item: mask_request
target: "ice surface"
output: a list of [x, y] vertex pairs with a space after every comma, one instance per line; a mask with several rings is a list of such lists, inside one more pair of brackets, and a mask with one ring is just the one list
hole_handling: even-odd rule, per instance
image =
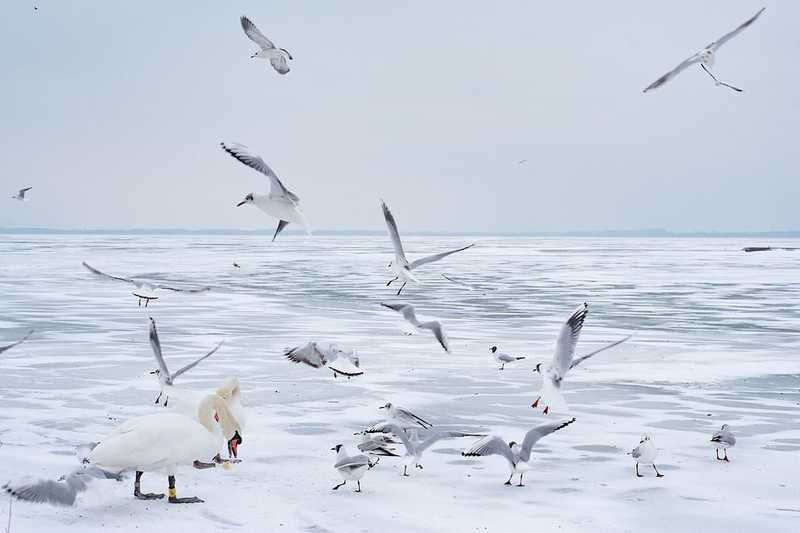
[[[74, 468], [74, 446], [99, 439], [124, 419], [153, 411], [158, 388], [147, 333], [147, 316], [155, 317], [169, 366], [176, 369], [225, 338], [221, 351], [179, 379], [178, 388], [214, 390], [226, 375], [239, 375], [249, 416], [240, 455], [245, 461], [229, 470], [177, 472], [178, 496], [202, 496], [205, 504], [182, 506], [133, 500], [131, 482], [96, 481], [72, 509], [13, 503], [12, 532], [130, 530], [366, 532], [432, 531], [798, 531], [800, 504], [800, 364], [799, 360], [800, 274], [795, 253], [745, 254], [738, 239], [477, 238], [478, 246], [418, 270], [423, 286], [409, 284], [398, 299], [385, 267], [392, 254], [389, 238], [379, 236], [283, 236], [274, 243], [259, 236], [4, 236], [0, 240], [0, 345], [34, 328], [33, 338], [0, 356], [0, 482], [29, 476], [55, 479]], [[381, 418], [377, 407], [389, 400], [409, 408], [437, 425], [487, 431], [517, 441], [544, 416], [530, 407], [541, 378], [531, 370], [537, 362], [549, 362], [560, 323], [584, 300], [591, 308], [576, 352], [580, 354], [633, 332], [634, 338], [575, 369], [566, 379], [563, 392], [577, 423], [541, 441], [525, 488], [502, 486], [508, 475], [501, 457], [465, 459], [459, 453], [472, 439], [444, 440], [423, 456], [424, 467], [401, 479], [399, 462], [385, 458], [362, 479], [363, 493], [329, 489], [339, 482], [332, 445], [353, 442], [353, 433]], [[285, 361], [281, 350], [313, 339], [357, 348], [365, 375], [349, 380]], [[190, 286], [209, 285], [213, 291], [197, 295], [164, 292], [149, 308], [139, 308], [127, 285], [96, 279], [80, 265], [85, 260], [110, 272]], [[453, 352], [446, 355], [430, 335], [404, 335], [380, 301], [409, 301], [424, 315], [442, 321]], [[636, 479], [628, 452], [646, 432], [660, 448], [658, 467], [667, 476]], [[405, 237], [408, 254], [425, 255], [473, 241], [471, 237]], [[729, 423], [739, 439], [728, 464], [716, 463], [707, 439], [723, 423]], [[488, 351], [491, 345], [528, 358], [499, 372]], [[441, 278], [442, 271], [466, 283], [498, 289], [482, 295]], [[164, 491], [167, 479], [145, 474], [143, 491]], [[5, 524], [8, 504], [0, 497], [0, 524]], [[774, 246], [797, 246], [791, 239]]]

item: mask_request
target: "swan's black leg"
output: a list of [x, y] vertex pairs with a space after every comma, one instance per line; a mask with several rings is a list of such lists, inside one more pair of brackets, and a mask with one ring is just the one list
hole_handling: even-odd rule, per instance
[[192, 497], [178, 498], [176, 494], [175, 481], [175, 477], [172, 475], [168, 476], [169, 490], [169, 496], [168, 501], [175, 504], [182, 503], [201, 503], [204, 501], [201, 499], [196, 497]]
[[140, 491], [141, 479], [143, 472], [141, 471], [136, 471], [136, 475], [134, 485], [134, 496], [138, 499], [145, 500], [149, 500], [160, 499], [164, 498], [164, 493], [143, 493]]

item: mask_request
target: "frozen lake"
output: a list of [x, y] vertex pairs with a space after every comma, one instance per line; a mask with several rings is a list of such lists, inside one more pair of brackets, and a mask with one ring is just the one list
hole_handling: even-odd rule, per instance
[[[748, 245], [798, 246], [797, 241], [700, 238], [405, 237], [409, 259], [475, 241], [476, 247], [420, 269], [421, 286], [409, 285], [398, 299], [386, 267], [393, 254], [386, 236], [282, 236], [273, 244], [265, 236], [1, 236], [0, 241], [0, 345], [15, 340], [31, 327], [37, 331], [28, 342], [0, 356], [0, 482], [25, 476], [56, 478], [75, 467], [74, 446], [99, 439], [125, 418], [153, 411], [158, 384], [149, 372], [155, 368], [147, 336], [147, 317], [156, 319], [165, 355], [173, 370], [225, 339], [223, 349], [178, 381], [183, 388], [211, 390], [227, 375], [239, 375], [249, 416], [241, 451], [244, 462], [229, 470], [178, 472], [178, 495], [199, 495], [206, 503], [189, 507], [133, 500], [131, 480], [95, 482], [72, 509], [13, 502], [12, 532], [192, 529], [196, 531], [508, 531], [512, 530], [611, 531], [797, 531], [800, 520], [800, 304], [800, 251], [741, 252]], [[362, 494], [330, 488], [339, 482], [332, 445], [353, 442], [353, 432], [381, 419], [377, 407], [390, 400], [442, 426], [471, 428], [518, 440], [544, 417], [529, 407], [540, 380], [531, 370], [537, 362], [550, 360], [558, 329], [574, 308], [586, 300], [590, 307], [577, 352], [582, 353], [633, 332], [631, 341], [590, 360], [570, 373], [564, 393], [578, 422], [541, 442], [535, 470], [526, 475], [527, 488], [504, 487], [507, 471], [500, 457], [465, 459], [459, 455], [474, 439], [444, 440], [425, 455], [423, 469], [401, 479], [398, 464], [386, 459], [364, 477]], [[365, 375], [349, 381], [284, 360], [282, 349], [313, 339], [357, 348]], [[212, 291], [197, 295], [166, 292], [148, 308], [138, 307], [129, 285], [98, 279], [81, 266], [82, 260], [112, 274], [151, 278], [180, 286], [210, 286]], [[382, 301], [412, 302], [420, 315], [440, 319], [449, 335], [452, 353], [446, 355], [429, 334], [402, 335], [396, 315], [378, 304]], [[663, 478], [635, 478], [629, 451], [646, 432], [656, 441]], [[739, 438], [729, 464], [716, 463], [709, 435], [727, 422]], [[491, 345], [529, 357], [499, 372], [488, 351]], [[492, 290], [472, 291], [441, 278], [441, 273]], [[147, 490], [164, 490], [167, 479], [146, 474]], [[9, 501], [0, 496], [0, 526], [5, 527]]]

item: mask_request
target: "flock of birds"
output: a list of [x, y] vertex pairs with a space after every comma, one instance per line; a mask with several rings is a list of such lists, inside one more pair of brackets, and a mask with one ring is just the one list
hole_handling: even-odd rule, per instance
[[[128, 420], [98, 442], [79, 449], [80, 466], [59, 480], [8, 482], [3, 488], [17, 499], [64, 505], [74, 505], [77, 495], [88, 488], [91, 479], [119, 479], [124, 473], [134, 472], [134, 497], [145, 500], [162, 499], [165, 494], [142, 492], [141, 485], [144, 472], [167, 473], [169, 503], [201, 503], [199, 497], [178, 498], [174, 471], [183, 465], [203, 469], [238, 462], [238, 446], [242, 444], [246, 417], [241, 402], [241, 389], [237, 377], [226, 378], [218, 389], [205, 393], [180, 395], [179, 401], [170, 401], [175, 379], [214, 354], [222, 344], [177, 371], [171, 373], [164, 358], [154, 319], [150, 319], [149, 338], [158, 369], [153, 371], [162, 386], [155, 403], [169, 409]], [[462, 454], [467, 457], [497, 455], [506, 459], [509, 469], [508, 486], [516, 474], [522, 487], [524, 473], [531, 469], [532, 450], [539, 440], [576, 422], [574, 418], [541, 424], [526, 432], [521, 442], [507, 442], [498, 436], [440, 429], [409, 410], [387, 402], [386, 419], [363, 430], [357, 453], [351, 453], [343, 443], [331, 448], [338, 454], [334, 466], [344, 480], [332, 488], [336, 490], [351, 480], [360, 492], [362, 477], [384, 457], [398, 457], [396, 445], [404, 446], [402, 475], [407, 476], [409, 467], [421, 469], [424, 451], [442, 439], [481, 437]], [[575, 358], [575, 349], [589, 309], [585, 303], [572, 313], [558, 334], [555, 353], [549, 365], [537, 364], [534, 371], [542, 375], [542, 385], [531, 406], [546, 415], [567, 409], [561, 391], [568, 372], [594, 355], [627, 341], [630, 335], [585, 355]], [[278, 220], [273, 242], [289, 223], [297, 224], [310, 231], [298, 197], [286, 187], [269, 165], [242, 145], [221, 143], [221, 148], [237, 161], [266, 176], [270, 182], [269, 193], [247, 193], [237, 207], [250, 204]], [[328, 343], [312, 342], [284, 350], [284, 356], [290, 361], [316, 368], [329, 367], [334, 376], [355, 377], [363, 374], [357, 353]], [[398, 282], [400, 295], [409, 282], [420, 283], [415, 273], [418, 268], [471, 248], [474, 244], [409, 261], [404, 250], [397, 223], [386, 202], [380, 203], [395, 255], [387, 266], [393, 276], [385, 286]], [[741, 88], [719, 81], [712, 71], [717, 50], [749, 26], [764, 12], [763, 8], [737, 28], [720, 37], [645, 88], [644, 92], [661, 87], [693, 64], [698, 64], [717, 84], [741, 93]], [[244, 15], [240, 20], [245, 35], [260, 47], [251, 57], [268, 60], [277, 73], [286, 75], [293, 57], [287, 49], [276, 46]], [[208, 291], [208, 287], [180, 288], [158, 282], [108, 274], [84, 262], [83, 266], [96, 276], [134, 286], [132, 293], [146, 308], [160, 290], [196, 293]], [[385, 307], [399, 314], [412, 330], [429, 332], [447, 353], [450, 349], [443, 326], [438, 320], [420, 321], [413, 306], [407, 303], [381, 303]], [[658, 477], [662, 477], [655, 464], [658, 451], [652, 438], [646, 435], [630, 453], [635, 463], [635, 472], [640, 478], [639, 465], [652, 465]], [[729, 461], [727, 452], [737, 441], [727, 424], [711, 437], [718, 461]], [[489, 350], [500, 367], [522, 360], [526, 357], [506, 353], [493, 345]], [[21, 339], [0, 348], [0, 354], [30, 339], [32, 330]], [[26, 202], [31, 186], [20, 189], [12, 198]], [[489, 290], [465, 284], [443, 274], [444, 279], [473, 290]], [[220, 457], [223, 446], [227, 446], [228, 458]]]

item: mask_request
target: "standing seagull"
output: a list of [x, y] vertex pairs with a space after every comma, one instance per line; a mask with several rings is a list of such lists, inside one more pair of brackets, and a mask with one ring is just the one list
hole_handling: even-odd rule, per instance
[[566, 405], [561, 394], [562, 381], [569, 371], [587, 359], [603, 351], [618, 345], [628, 340], [630, 336], [624, 338], [576, 359], [574, 358], [575, 350], [583, 324], [588, 312], [588, 304], [585, 303], [575, 311], [561, 328], [558, 338], [553, 359], [546, 371], [542, 372], [542, 363], [538, 363], [533, 371], [544, 375], [539, 397], [532, 403], [531, 407], [535, 408], [539, 405], [540, 401], [544, 401], [544, 414], [548, 414], [551, 404], [561, 409]]
[[445, 351], [449, 353], [448, 341], [440, 323], [437, 321], [420, 322], [416, 317], [414, 307], [409, 304], [391, 304], [381, 303], [381, 305], [402, 314], [405, 320], [418, 329], [427, 329], [431, 331]]
[[138, 298], [139, 307], [144, 300], [147, 308], [149, 301], [158, 299], [154, 292], [159, 289], [166, 290], [175, 292], [198, 293], [209, 291], [211, 288], [205, 287], [188, 289], [178, 288], [137, 279], [111, 275], [103, 272], [91, 266], [85, 260], [82, 264], [88, 270], [94, 274], [101, 277], [112, 280], [126, 282], [134, 285], [136, 289], [132, 294]]
[[273, 171], [259, 156], [250, 154], [245, 146], [237, 144], [229, 146], [220, 142], [221, 147], [229, 154], [240, 162], [261, 173], [269, 178], [271, 185], [269, 194], [262, 194], [250, 193], [245, 196], [244, 200], [238, 203], [237, 207], [247, 204], [254, 205], [267, 214], [280, 220], [279, 221], [272, 240], [274, 241], [280, 232], [291, 222], [298, 223], [308, 230], [308, 226], [303, 213], [299, 207], [300, 198], [286, 188], [278, 177]]
[[189, 364], [181, 368], [174, 373], [170, 372], [163, 357], [162, 351], [154, 319], [150, 318], [149, 338], [152, 349], [159, 368], [151, 373], [157, 375], [161, 386], [161, 391], [155, 401], [158, 404], [163, 395], [165, 397], [164, 406], [168, 406], [169, 396], [169, 390], [174, 384], [174, 380], [179, 376], [198, 365], [198, 364], [212, 355], [220, 348], [224, 341], [222, 341], [208, 353]]
[[283, 48], [277, 48], [246, 16], [242, 16], [240, 20], [243, 29], [248, 38], [258, 45], [261, 48], [250, 57], [257, 58], [268, 59], [275, 70], [282, 75], [288, 73], [290, 69], [287, 63], [286, 58], [293, 61], [293, 58], [289, 51]]
[[665, 476], [658, 471], [654, 462], [657, 457], [658, 453], [657, 449], [652, 439], [648, 436], [644, 436], [640, 441], [639, 445], [630, 452], [628, 453], [636, 462], [635, 467], [636, 477], [644, 477], [638, 471], [639, 464], [647, 464], [652, 465], [658, 478]]
[[366, 472], [377, 464], [377, 459], [374, 463], [370, 461], [368, 456], [364, 454], [359, 454], [350, 456], [343, 444], [339, 444], [330, 449], [337, 452], [337, 461], [333, 467], [341, 474], [344, 481], [331, 489], [336, 491], [348, 481], [357, 481], [358, 488], [353, 492], [361, 492], [360, 480]]
[[388, 402], [384, 405], [379, 407], [379, 409], [386, 409], [389, 418], [404, 426], [413, 426], [418, 425], [425, 429], [429, 429], [433, 427], [433, 425], [410, 411], [402, 407], [394, 405], [390, 402]]
[[685, 60], [673, 69], [655, 81], [642, 91], [645, 92], [660, 87], [690, 66], [698, 62], [703, 69], [714, 81], [717, 86], [724, 86], [741, 93], [742, 89], [733, 86], [719, 81], [711, 71], [714, 65], [716, 51], [725, 43], [737, 35], [742, 31], [749, 26], [761, 15], [765, 8], [762, 8], [752, 17], [735, 29], [709, 44], [704, 49]]
[[19, 340], [10, 344], [4, 346], [0, 346], [0, 354], [22, 343], [29, 338], [34, 331], [35, 330], [31, 330]]
[[523, 474], [532, 468], [530, 463], [532, 450], [534, 446], [540, 439], [573, 423], [577, 419], [573, 418], [566, 421], [543, 424], [535, 427], [526, 433], [521, 445], [513, 441], [506, 443], [501, 437], [489, 435], [461, 454], [466, 457], [476, 456], [499, 455], [503, 457], [508, 461], [510, 468], [510, 475], [505, 484], [510, 486], [514, 474], [520, 474], [518, 486], [523, 487]]
[[387, 287], [392, 283], [398, 279], [402, 280], [402, 285], [398, 291], [398, 296], [401, 292], [409, 280], [419, 284], [419, 280], [413, 275], [411, 271], [422, 265], [440, 260], [447, 256], [467, 249], [475, 245], [474, 243], [464, 247], [446, 252], [432, 255], [421, 258], [409, 263], [405, 255], [396, 222], [386, 203], [382, 201], [381, 203], [384, 216], [395, 253], [395, 259], [389, 263], [387, 268], [391, 270], [395, 277], [387, 283]]
[[[305, 345], [285, 349], [284, 356], [291, 361], [295, 363], [302, 363], [310, 366], [314, 368], [320, 368], [327, 365], [336, 378], [340, 374], [348, 378], [363, 375], [364, 372], [359, 370], [360, 362], [355, 350], [345, 351], [339, 348], [334, 344], [326, 344], [315, 342], [310, 342]], [[338, 364], [339, 368], [334, 368], [333, 363], [340, 359], [348, 361], [355, 369], [348, 369]]]
[[[719, 431], [714, 433], [711, 439], [711, 443], [715, 446], [716, 456], [717, 460], [729, 462], [729, 459], [727, 455], [727, 449], [736, 445], [736, 439], [734, 435], [730, 430], [728, 424], [724, 424]], [[722, 448], [724, 452], [724, 457], [719, 457], [719, 449]]]
[[501, 352], [499, 352], [497, 346], [491, 346], [490, 350], [494, 358], [497, 362], [501, 364], [500, 370], [504, 370], [504, 364], [525, 359], [525, 356], [514, 356]]
[[20, 201], [26, 201], [26, 192], [32, 189], [32, 187], [25, 187], [27, 188], [20, 189], [17, 194], [12, 196], [12, 198], [17, 200]]

